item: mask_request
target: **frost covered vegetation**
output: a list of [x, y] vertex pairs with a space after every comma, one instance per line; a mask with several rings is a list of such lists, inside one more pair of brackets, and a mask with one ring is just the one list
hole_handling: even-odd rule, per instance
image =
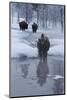
[[[43, 32], [47, 37], [48, 35], [49, 40], [51, 45], [49, 51], [48, 50], [48, 55], [57, 55], [64, 56], [64, 6], [56, 5], [48, 5], [44, 4], [46, 5], [40, 4], [29, 4], [15, 3], [11, 3], [11, 31], [11, 57], [20, 57], [22, 54], [22, 56], [33, 57], [38, 57], [38, 53], [37, 46], [36, 46], [38, 38], [40, 37]], [[23, 21], [24, 19], [28, 24], [28, 29], [24, 31], [21, 31], [19, 27], [19, 22]], [[32, 25], [34, 22], [37, 23], [38, 27], [38, 29], [36, 33], [33, 33], [32, 30]]]

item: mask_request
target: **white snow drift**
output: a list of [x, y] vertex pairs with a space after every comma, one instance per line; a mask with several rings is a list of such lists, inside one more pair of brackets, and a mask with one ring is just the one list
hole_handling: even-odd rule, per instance
[[13, 45], [12, 43], [11, 56], [14, 57], [19, 57], [20, 55], [21, 54], [22, 54], [28, 57], [37, 57], [38, 53], [37, 55], [37, 48], [34, 48], [24, 43], [14, 43]]
[[[34, 48], [27, 44], [18, 42], [17, 41], [13, 43], [12, 42], [11, 49], [11, 56], [14, 57], [19, 57], [20, 54], [26, 55], [28, 57], [37, 57], [38, 55], [38, 51], [36, 47]], [[50, 48], [48, 52], [48, 55], [58, 55], [63, 56], [64, 54], [64, 48], [63, 44], [59, 44], [61, 45], [57, 45]]]
[[[11, 30], [11, 55], [12, 59], [14, 57], [19, 57], [20, 55], [24, 55], [28, 57], [37, 57], [38, 56], [38, 52], [37, 47], [33, 46], [35, 47], [32, 47], [32, 43], [34, 42], [35, 45], [36, 41], [35, 40], [38, 39], [39, 33], [33, 35], [31, 32], [31, 39], [32, 40], [34, 41], [29, 41], [31, 40], [28, 38], [30, 35], [30, 33], [28, 32], [23, 32], [25, 31], [21, 32], [21, 30], [19, 33], [19, 30]], [[49, 51], [48, 50], [48, 55], [52, 55], [57, 56], [55, 55], [60, 56], [58, 55], [63, 56], [64, 56], [64, 39], [60, 38], [62, 39], [50, 38], [49, 40], [50, 42], [50, 46], [51, 44]], [[26, 37], [26, 39], [23, 38]]]

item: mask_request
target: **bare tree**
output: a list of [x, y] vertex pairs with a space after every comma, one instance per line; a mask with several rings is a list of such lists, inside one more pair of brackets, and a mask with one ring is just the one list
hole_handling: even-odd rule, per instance
[[64, 9], [62, 7], [60, 10], [60, 16], [61, 14], [60, 20], [61, 18], [60, 24], [61, 22], [61, 28], [63, 32], [63, 26], [64, 18], [63, 14], [64, 16]]

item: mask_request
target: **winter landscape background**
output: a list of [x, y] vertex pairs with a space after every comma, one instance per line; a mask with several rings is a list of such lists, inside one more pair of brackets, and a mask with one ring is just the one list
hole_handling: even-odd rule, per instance
[[[10, 19], [11, 23], [10, 27], [11, 35], [11, 87], [10, 92], [12, 97], [17, 96], [24, 96], [39, 95], [43, 95], [60, 94], [64, 94], [64, 6], [59, 5], [55, 5], [31, 4], [15, 3], [11, 3], [10, 6], [10, 13], [11, 11]], [[48, 68], [47, 69], [44, 65], [46, 64], [40, 62], [38, 56], [37, 43], [38, 37], [39, 39], [42, 33], [48, 37], [50, 42], [50, 48], [48, 52], [48, 61], [47, 59], [48, 64]], [[20, 30], [19, 25], [18, 23], [22, 21], [25, 20], [28, 24], [29, 25], [28, 29], [24, 31]], [[38, 29], [36, 33], [33, 33], [32, 30], [32, 26], [33, 22], [37, 23], [38, 25]], [[43, 78], [42, 78], [38, 75], [42, 74]]]

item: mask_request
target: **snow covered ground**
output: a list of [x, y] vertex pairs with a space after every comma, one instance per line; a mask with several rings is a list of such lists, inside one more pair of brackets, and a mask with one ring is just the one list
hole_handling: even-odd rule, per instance
[[[37, 32], [36, 34], [33, 34], [30, 30], [26, 31], [28, 30], [21, 32], [23, 31], [11, 29], [11, 56], [12, 58], [16, 57], [20, 57], [20, 55], [30, 57], [37, 57], [38, 55], [38, 51], [36, 45], [37, 41], [41, 34], [41, 32]], [[48, 55], [56, 55], [59, 56], [57, 55], [64, 56], [64, 42], [63, 35], [60, 39], [60, 37], [56, 38], [54, 35], [54, 33], [52, 34], [49, 33], [49, 31], [46, 32], [49, 34], [45, 34], [49, 37], [50, 42], [50, 46], [51, 44], [49, 51], [48, 50]]]
[[[46, 30], [41, 28], [40, 28], [36, 31], [38, 32], [33, 34], [32, 30], [32, 26], [31, 28], [33, 22], [32, 20], [30, 24], [29, 22], [29, 25], [28, 30], [22, 31], [19, 29], [19, 25], [17, 21], [17, 17], [13, 17], [13, 23], [11, 20], [11, 56], [12, 58], [16, 57], [20, 57], [22, 54], [22, 56], [33, 57], [38, 57], [38, 53], [37, 46], [36, 47], [37, 43], [38, 37], [39, 39], [41, 35], [43, 32], [45, 36], [46, 35], [49, 39], [50, 43], [50, 48], [48, 52], [48, 56], [49, 55], [57, 56], [55, 55], [60, 56], [64, 56], [64, 31], [63, 33], [60, 29], [59, 23], [58, 25], [58, 29], [56, 28], [50, 29], [50, 28]], [[25, 19], [20, 18], [20, 22], [21, 21]]]

